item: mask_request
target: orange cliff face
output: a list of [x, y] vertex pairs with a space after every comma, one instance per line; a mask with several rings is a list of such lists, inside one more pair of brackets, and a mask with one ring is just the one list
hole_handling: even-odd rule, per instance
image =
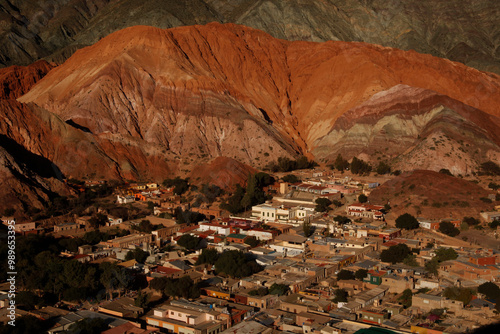
[[9, 99], [16, 99], [29, 91], [35, 83], [45, 76], [54, 66], [43, 60], [40, 60], [28, 66], [13, 66], [0, 69], [0, 80], [3, 84], [3, 88], [0, 92], [0, 100]]
[[[135, 137], [164, 147], [177, 154], [188, 151], [217, 156], [227, 154], [248, 163], [254, 163], [260, 147], [270, 146], [279, 150], [273, 154], [288, 155], [295, 151], [312, 152], [317, 140], [328, 133], [339, 116], [378, 93], [399, 84], [432, 90], [490, 114], [499, 116], [500, 90], [500, 77], [494, 74], [478, 71], [457, 63], [435, 57], [362, 43], [334, 42], [318, 43], [285, 41], [276, 39], [260, 31], [232, 24], [212, 24], [164, 30], [141, 26], [124, 29], [107, 37], [90, 47], [78, 51], [65, 63], [52, 71], [19, 101], [31, 102], [89, 129], [95, 134], [108, 133]], [[237, 139], [242, 137], [266, 138], [257, 145]], [[237, 141], [248, 153], [238, 153]], [[189, 139], [188, 132], [201, 138]]]

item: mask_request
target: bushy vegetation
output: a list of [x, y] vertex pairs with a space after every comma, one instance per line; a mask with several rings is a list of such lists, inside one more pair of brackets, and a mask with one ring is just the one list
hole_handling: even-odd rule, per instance
[[289, 174], [284, 176], [283, 175], [282, 180], [285, 182], [292, 183], [297, 183], [301, 181], [297, 176], [292, 174]]
[[355, 279], [355, 275], [352, 271], [343, 269], [337, 273], [337, 280], [351, 280]]
[[262, 270], [262, 267], [246, 254], [239, 251], [233, 250], [221, 253], [215, 263], [215, 268], [217, 273], [221, 274], [225, 274], [231, 277], [236, 278], [240, 278], [249, 276], [253, 274]]
[[492, 161], [488, 161], [486, 162], [485, 162], [480, 165], [480, 169], [479, 174], [483, 175], [496, 176], [500, 175], [500, 166], [496, 163]]
[[269, 289], [269, 294], [273, 294], [276, 295], [281, 296], [287, 293], [290, 289], [288, 285], [282, 284], [278, 284], [274, 283]]
[[463, 302], [464, 306], [465, 306], [471, 302], [473, 295], [473, 291], [467, 288], [451, 287], [446, 287], [443, 292], [443, 296], [450, 299], [459, 301]]
[[149, 255], [149, 252], [147, 252], [139, 248], [134, 249], [136, 250], [131, 250], [127, 252], [125, 259], [126, 261], [134, 259], [139, 263], [145, 264], [145, 261]]
[[234, 214], [242, 212], [256, 205], [263, 203], [270, 198], [264, 193], [263, 188], [274, 183], [275, 181], [273, 177], [266, 173], [260, 172], [249, 176], [247, 183], [246, 189], [238, 185], [237, 186], [232, 196], [228, 198], [226, 202], [221, 205], [222, 208]]
[[173, 192], [177, 195], [181, 195], [188, 191], [189, 189], [189, 179], [187, 178], [183, 179], [179, 177], [177, 177], [173, 179], [165, 179], [162, 184], [163, 186], [168, 187], [174, 187]]
[[193, 250], [197, 248], [199, 244], [200, 240], [200, 238], [187, 234], [185, 234], [181, 236], [177, 242], [178, 245], [185, 248], [189, 250]]
[[413, 294], [411, 289], [405, 289], [400, 297], [398, 297], [398, 301], [405, 307], [403, 308], [407, 308], [412, 306], [412, 298]]
[[289, 172], [294, 170], [307, 169], [312, 168], [318, 166], [318, 165], [315, 161], [311, 160], [304, 156], [299, 156], [296, 160], [292, 160], [286, 157], [279, 157], [277, 161], [272, 162], [266, 167], [273, 172]]
[[354, 273], [355, 278], [361, 281], [368, 276], [368, 270], [364, 269], [359, 269]]
[[400, 262], [402, 262], [407, 256], [411, 254], [411, 249], [405, 244], [400, 244], [392, 246], [391, 246], [387, 249], [383, 250], [380, 257], [382, 262], [389, 262], [393, 264]]
[[367, 174], [371, 172], [372, 168], [368, 163], [362, 160], [355, 157], [351, 161], [350, 165], [350, 169], [353, 174], [357, 174], [361, 175], [363, 174]]
[[334, 290], [334, 297], [333, 302], [337, 303], [342, 302], [347, 302], [348, 293], [347, 292], [345, 289], [338, 289]]
[[203, 214], [196, 212], [195, 212], [188, 210], [184, 210], [180, 207], [176, 207], [174, 215], [176, 220], [176, 223], [181, 224], [185, 224], [190, 225], [195, 224], [201, 221], [207, 220], [207, 217]]
[[178, 279], [173, 279], [165, 277], [154, 278], [150, 283], [150, 288], [162, 293], [162, 295], [173, 297], [180, 297], [190, 299], [194, 299], [200, 297], [200, 289], [198, 285], [194, 283], [192, 279], [188, 276], [185, 276]]
[[440, 262], [451, 260], [458, 258], [458, 253], [452, 248], [447, 248], [439, 247], [435, 252], [435, 258]]
[[457, 228], [450, 222], [442, 221], [439, 226], [439, 230], [440, 232], [452, 237], [454, 237], [460, 234], [460, 230]]
[[401, 215], [396, 219], [396, 227], [398, 228], [405, 229], [409, 230], [418, 228], [419, 224], [416, 218], [410, 214], [406, 213]]
[[316, 212], [325, 212], [331, 209], [328, 207], [332, 204], [332, 200], [331, 202], [328, 198], [317, 198], [315, 201], [316, 204], [315, 209]]
[[391, 168], [386, 162], [380, 161], [376, 169], [376, 173], [381, 175], [388, 174], [391, 172]]
[[495, 300], [496, 301], [500, 301], [500, 288], [495, 283], [489, 282], [488, 282], [481, 284], [478, 288], [478, 292], [486, 296], [487, 299]]

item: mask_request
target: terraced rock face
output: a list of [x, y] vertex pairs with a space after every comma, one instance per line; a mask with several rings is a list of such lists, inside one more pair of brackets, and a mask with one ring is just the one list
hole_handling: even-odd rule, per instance
[[433, 91], [402, 85], [398, 85], [374, 95], [370, 99], [356, 107], [349, 110], [338, 118], [331, 130], [327, 135], [318, 140], [314, 152], [316, 156], [326, 156], [328, 160], [334, 160], [338, 153], [346, 157], [361, 156], [375, 164], [379, 161], [394, 161], [393, 168], [403, 170], [424, 169], [438, 171], [443, 168], [448, 169], [455, 175], [465, 175], [476, 169], [478, 161], [499, 161], [500, 137], [496, 129], [500, 124], [500, 119]]
[[124, 28], [137, 25], [147, 25], [164, 28], [213, 22], [235, 23], [263, 30], [277, 38], [292, 40], [319, 41], [335, 40], [350, 41], [360, 41], [407, 50], [412, 50], [454, 60], [482, 70], [500, 73], [500, 36], [498, 32], [500, 12], [500, 6], [496, 0], [427, 0], [419, 1], [379, 0], [370, 1], [358, 0], [334, 0], [324, 1], [290, 0], [285, 2], [280, 0], [172, 0], [167, 2], [159, 0], [50, 0], [41, 2], [14, 0], [0, 5], [3, 11], [2, 22], [0, 29], [0, 64], [6, 66], [16, 64], [28, 64], [43, 57], [53, 61], [62, 62], [79, 48], [93, 44], [111, 33]]
[[[348, 157], [359, 156], [375, 162], [387, 158], [397, 168], [404, 170], [419, 168], [446, 168], [466, 175], [487, 159], [498, 159], [499, 149], [498, 124], [500, 97], [500, 77], [440, 58], [362, 43], [332, 42], [321, 43], [278, 40], [263, 32], [237, 25], [212, 23], [208, 25], [163, 29], [140, 26], [125, 29], [102, 39], [93, 46], [79, 50], [63, 64], [53, 69], [33, 86], [28, 85], [19, 92], [28, 92], [16, 100], [3, 100], [7, 107], [0, 110], [0, 133], [31, 152], [49, 160], [67, 177], [162, 180], [173, 175], [189, 175], [195, 167], [219, 157], [231, 158], [245, 165], [260, 168], [281, 156], [292, 157], [302, 153], [324, 162], [332, 161], [340, 151]], [[5, 76], [5, 82], [19, 82], [19, 76]], [[242, 173], [227, 173], [239, 179]], [[231, 166], [227, 159], [221, 166]]]

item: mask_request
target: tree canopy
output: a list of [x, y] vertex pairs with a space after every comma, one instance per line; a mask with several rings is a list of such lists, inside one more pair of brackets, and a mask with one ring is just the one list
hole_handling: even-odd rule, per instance
[[205, 248], [207, 249], [203, 249], [202, 253], [201, 253], [196, 262], [196, 265], [205, 264], [205, 263], [209, 264], [214, 265], [220, 255], [216, 249]]
[[355, 278], [362, 281], [362, 280], [368, 276], [368, 270], [364, 269], [358, 269], [355, 273]]
[[457, 228], [450, 222], [442, 221], [439, 226], [439, 230], [440, 232], [452, 237], [454, 237], [460, 234], [460, 230]]
[[332, 200], [331, 202], [328, 198], [317, 198], [315, 201], [316, 205], [315, 210], [317, 212], [325, 212], [331, 209], [328, 207], [332, 204]]
[[401, 215], [396, 219], [396, 227], [398, 228], [410, 230], [411, 229], [415, 229], [419, 227], [419, 223], [415, 217], [408, 213], [405, 213]]
[[486, 282], [478, 286], [478, 292], [485, 295], [487, 299], [496, 300], [500, 300], [500, 288], [494, 283], [490, 282]]
[[352, 271], [343, 269], [339, 271], [337, 275], [337, 280], [351, 280], [355, 279], [355, 275]]
[[256, 263], [256, 262], [241, 251], [232, 250], [230, 251], [226, 251], [219, 255], [219, 257], [215, 263], [215, 268], [217, 273], [223, 273], [230, 276], [234, 278], [239, 278], [246, 277], [263, 269], [262, 267]]
[[439, 247], [435, 252], [435, 258], [440, 262], [456, 259], [458, 256], [457, 252], [452, 248], [447, 248]]
[[411, 252], [410, 248], [405, 244], [396, 244], [398, 245], [391, 246], [387, 249], [383, 250], [381, 253], [381, 261], [385, 262], [389, 262], [394, 264], [400, 262], [402, 262]]
[[181, 236], [177, 242], [178, 245], [185, 248], [189, 250], [193, 250], [197, 248], [199, 244], [200, 240], [200, 238], [187, 234], [185, 234]]
[[147, 252], [139, 248], [135, 248], [134, 250], [131, 250], [127, 252], [125, 259], [126, 261], [134, 259], [139, 263], [141, 263], [143, 264], [149, 255], [149, 252]]
[[274, 283], [269, 289], [269, 294], [273, 294], [276, 295], [281, 296], [287, 293], [290, 289], [288, 285], [284, 284], [278, 284]]

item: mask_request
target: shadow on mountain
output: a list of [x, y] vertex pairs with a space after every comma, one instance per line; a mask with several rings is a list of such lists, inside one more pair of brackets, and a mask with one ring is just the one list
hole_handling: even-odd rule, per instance
[[48, 159], [39, 155], [33, 153], [24, 148], [24, 147], [13, 140], [2, 134], [0, 134], [0, 146], [4, 148], [14, 159], [20, 166], [24, 166], [40, 176], [45, 178], [49, 178], [53, 177], [61, 180], [63, 179], [63, 175], [59, 168], [53, 163]]

